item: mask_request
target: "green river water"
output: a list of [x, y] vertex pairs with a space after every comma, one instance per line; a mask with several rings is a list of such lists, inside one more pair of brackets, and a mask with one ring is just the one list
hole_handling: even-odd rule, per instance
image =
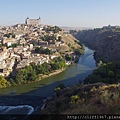
[[52, 95], [54, 92], [54, 88], [60, 84], [62, 83], [66, 85], [64, 86], [71, 86], [75, 85], [79, 83], [79, 81], [83, 81], [88, 75], [92, 73], [93, 69], [96, 68], [96, 63], [93, 56], [94, 51], [86, 47], [85, 46], [85, 51], [84, 55], [81, 55], [81, 56], [78, 63], [76, 64], [74, 64], [69, 67], [64, 71], [56, 75], [52, 76], [48, 78], [46, 78], [38, 82], [27, 84], [23, 84], [25, 85], [11, 87], [4, 89], [0, 89], [0, 95], [12, 95], [23, 94], [23, 93], [28, 95], [37, 96], [47, 97]]

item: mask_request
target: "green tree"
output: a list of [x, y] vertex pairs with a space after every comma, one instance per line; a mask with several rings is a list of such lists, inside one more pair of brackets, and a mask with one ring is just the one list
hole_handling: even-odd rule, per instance
[[32, 72], [28, 72], [28, 79], [27, 77], [28, 81], [32, 82], [30, 81], [37, 81], [39, 78], [35, 71], [35, 70], [30, 71]]
[[82, 44], [81, 47], [81, 49], [85, 50], [84, 49], [84, 44]]
[[65, 58], [67, 61], [71, 61], [72, 60], [72, 56], [70, 56], [67, 54], [66, 53]]
[[2, 44], [0, 44], [0, 49], [2, 46]]
[[27, 82], [27, 78], [28, 72], [26, 69], [22, 69], [20, 70], [16, 73], [16, 77], [15, 82], [18, 84], [23, 84]]
[[43, 75], [48, 74], [50, 73], [50, 70], [51, 66], [47, 63], [46, 62], [41, 65], [40, 74], [45, 74]]
[[0, 88], [5, 88], [11, 86], [10, 82], [9, 82], [2, 76], [0, 76]]
[[113, 71], [111, 69], [108, 73], [108, 75], [110, 78], [114, 78], [115, 75]]
[[15, 34], [12, 34], [12, 38], [15, 38]]
[[54, 70], [60, 69], [60, 64], [56, 62], [51, 64], [51, 69]]
[[94, 70], [92, 74], [87, 77], [84, 81], [86, 83], [94, 83], [101, 82], [110, 84], [117, 83], [119, 81], [120, 77], [119, 73], [120, 75], [120, 62], [111, 62], [106, 64], [101, 63], [103, 64], [95, 70]]
[[61, 31], [61, 28], [57, 27], [59, 26], [54, 26], [54, 33], [59, 33], [57, 32]]
[[58, 36], [58, 41], [61, 41], [62, 39], [62, 37], [60, 36]]
[[71, 44], [69, 42], [68, 46], [71, 47]]
[[35, 50], [36, 53], [43, 54], [52, 55], [53, 54], [52, 50], [47, 49], [49, 48], [43, 49], [43, 47], [39, 47], [41, 48], [37, 47]]
[[65, 85], [64, 84], [60, 84], [53, 90], [56, 92], [60, 90], [65, 88]]
[[12, 85], [16, 85], [16, 84], [13, 78], [11, 77], [9, 80], [10, 84]]

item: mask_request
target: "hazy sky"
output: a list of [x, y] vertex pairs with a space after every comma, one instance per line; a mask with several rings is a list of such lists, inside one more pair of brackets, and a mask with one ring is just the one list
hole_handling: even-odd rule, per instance
[[27, 16], [34, 19], [41, 17], [41, 20], [43, 24], [54, 25], [62, 26], [79, 27], [101, 27], [105, 25], [120, 25], [120, 0], [0, 0], [0, 25], [13, 25], [19, 23], [24, 23]]

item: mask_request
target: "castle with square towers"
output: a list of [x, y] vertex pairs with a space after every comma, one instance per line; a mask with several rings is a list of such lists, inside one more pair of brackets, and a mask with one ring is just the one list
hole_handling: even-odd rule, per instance
[[40, 25], [41, 23], [41, 18], [40, 17], [37, 19], [30, 19], [27, 17], [25, 21], [26, 24], [31, 25]]

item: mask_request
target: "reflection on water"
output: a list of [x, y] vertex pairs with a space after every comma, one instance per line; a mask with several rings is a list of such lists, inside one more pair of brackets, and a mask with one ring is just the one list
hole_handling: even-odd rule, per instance
[[85, 47], [85, 54], [80, 57], [78, 64], [75, 64], [67, 68], [67, 70], [62, 72], [62, 73], [55, 75], [45, 79], [38, 82], [27, 84], [26, 84], [19, 86], [12, 87], [4, 89], [2, 89], [0, 90], [0, 94], [8, 94], [10, 95], [11, 93], [18, 94], [24, 93], [37, 96], [51, 96], [49, 95], [53, 94], [54, 90], [55, 87], [60, 84], [63, 83], [67, 86], [71, 86], [79, 83], [79, 80], [84, 80], [86, 76], [88, 76], [96, 66], [95, 61], [93, 57], [93, 55], [94, 51], [89, 49], [90, 48]]

